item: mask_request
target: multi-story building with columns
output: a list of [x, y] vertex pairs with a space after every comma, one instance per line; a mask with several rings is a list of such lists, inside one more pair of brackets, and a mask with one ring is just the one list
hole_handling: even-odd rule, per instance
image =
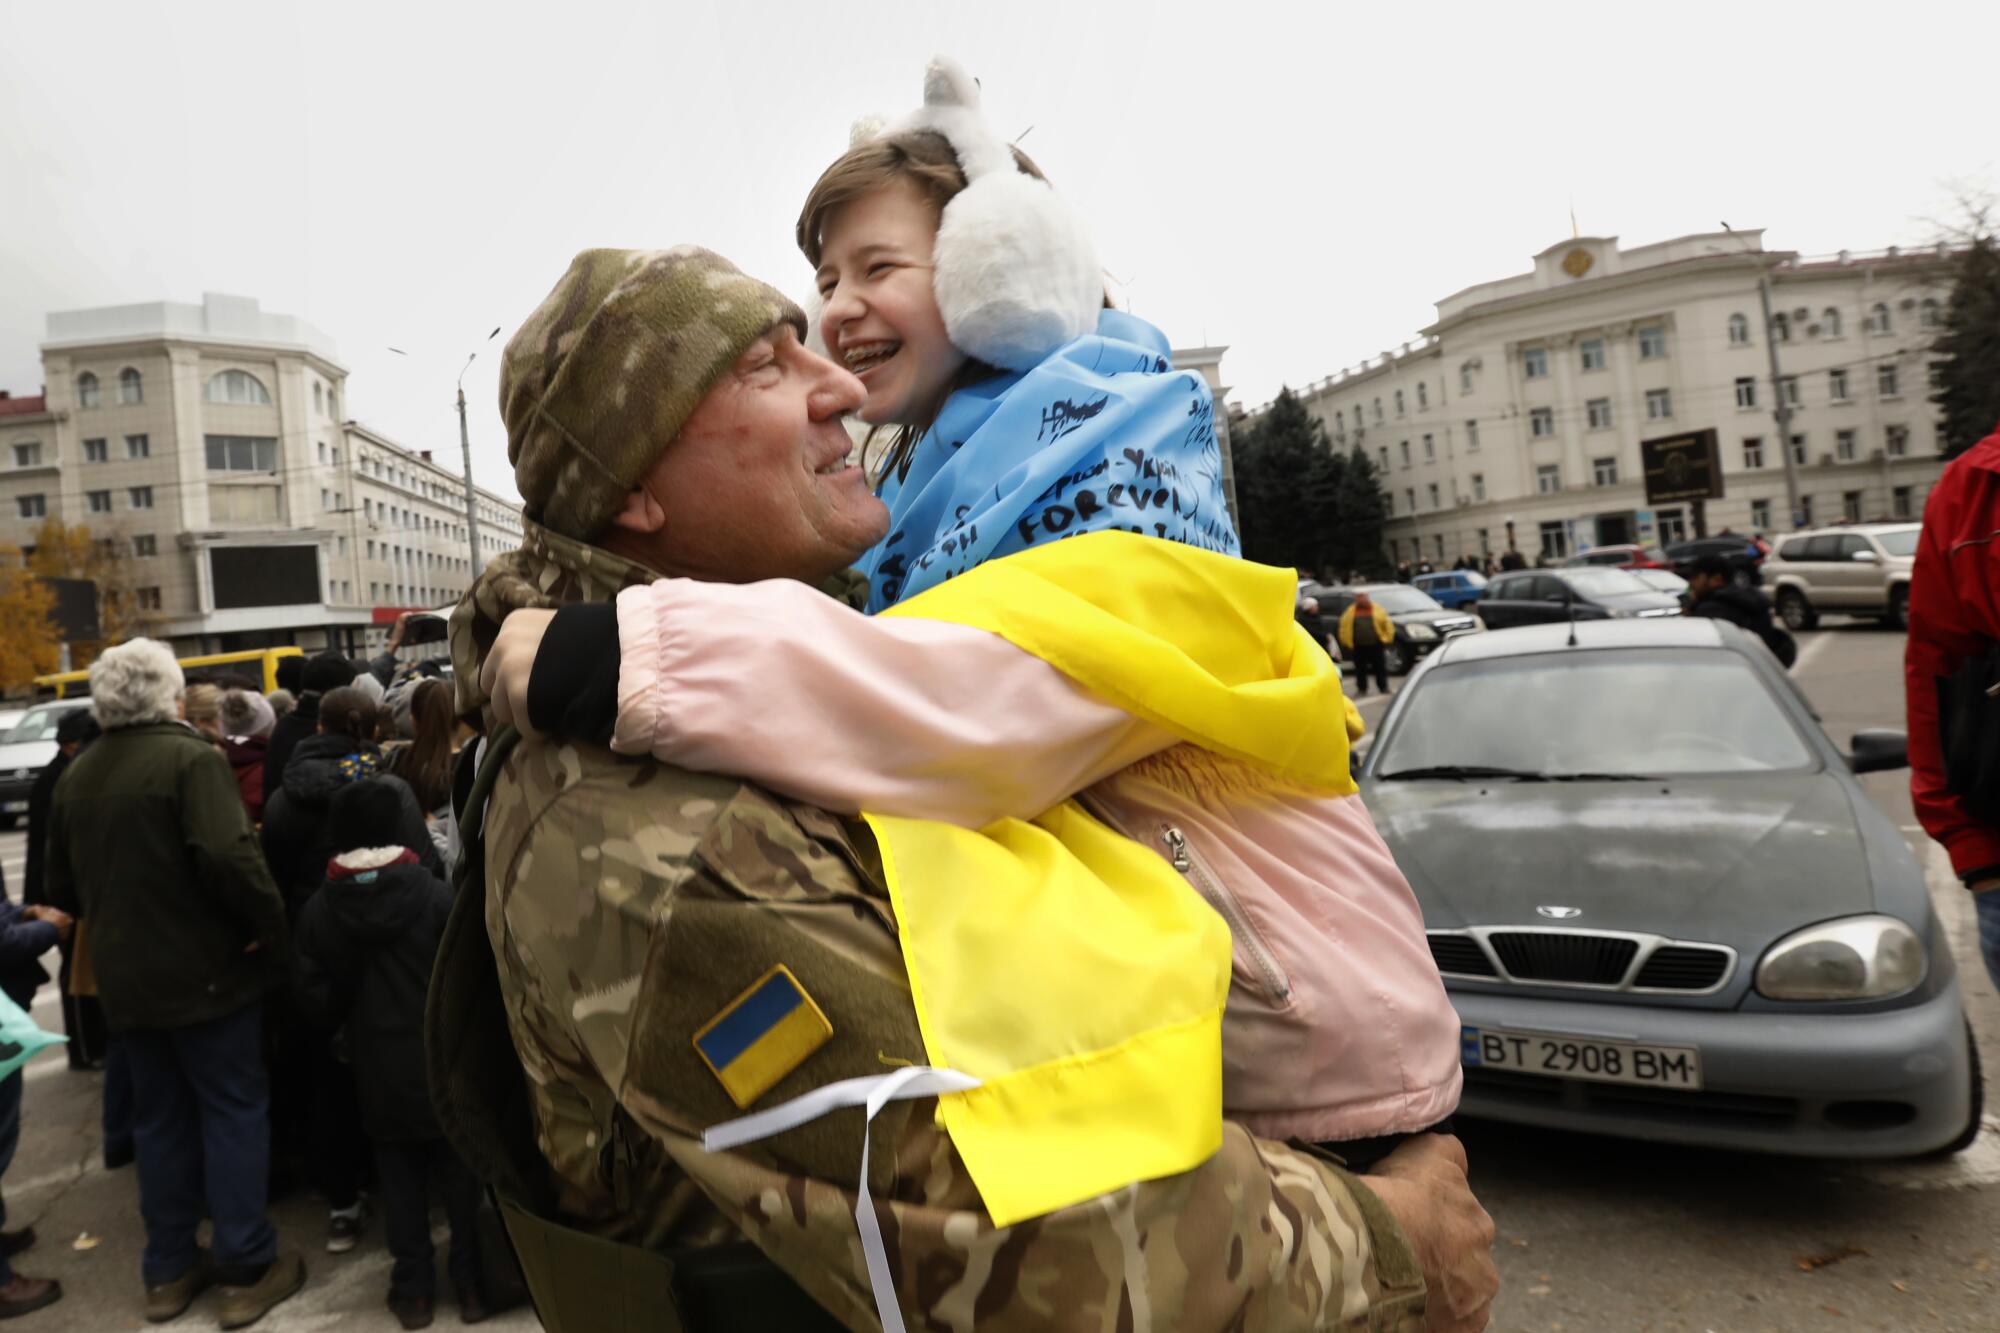
[[[472, 579], [463, 478], [345, 416], [347, 375], [330, 340], [300, 319], [263, 310], [250, 298], [208, 294], [200, 305], [166, 302], [50, 313], [43, 347], [44, 395], [0, 400], [0, 541], [29, 548], [43, 519], [56, 517], [130, 549], [138, 610], [183, 654], [296, 643], [309, 649], [331, 643], [357, 650], [396, 609], [438, 606], [457, 598]], [[483, 560], [518, 544], [518, 505], [478, 490]]]
[[1725, 496], [1705, 503], [1708, 529], [1768, 532], [1788, 527], [1788, 501], [1759, 288], [1760, 274], [1771, 280], [1772, 317], [1806, 524], [1916, 516], [1941, 467], [1929, 352], [1952, 281], [1950, 255], [1934, 250], [1809, 258], [1763, 249], [1761, 231], [1722, 231], [1621, 250], [1615, 237], [1574, 237], [1538, 254], [1531, 273], [1470, 287], [1437, 303], [1438, 318], [1415, 342], [1305, 387], [1299, 394], [1340, 449], [1360, 447], [1376, 462], [1391, 505], [1385, 535], [1391, 559], [1444, 561], [1513, 549], [1554, 559], [1600, 544], [1675, 541], [1694, 532], [1691, 507], [1647, 505], [1639, 442], [1713, 427], [1719, 435]]

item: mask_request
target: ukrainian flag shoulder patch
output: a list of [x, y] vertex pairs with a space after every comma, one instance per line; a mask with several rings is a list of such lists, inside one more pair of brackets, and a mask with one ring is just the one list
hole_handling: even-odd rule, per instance
[[831, 1023], [786, 965], [775, 965], [693, 1035], [693, 1046], [740, 1109], [745, 1109], [826, 1043], [834, 1035]]

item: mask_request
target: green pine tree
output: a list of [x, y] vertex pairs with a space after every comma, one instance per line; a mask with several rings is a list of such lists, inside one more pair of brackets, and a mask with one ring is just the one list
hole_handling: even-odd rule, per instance
[[1368, 578], [1388, 573], [1382, 531], [1388, 516], [1386, 498], [1374, 463], [1358, 444], [1344, 462], [1337, 506], [1339, 520], [1332, 560], [1341, 577], [1356, 571]]
[[1287, 389], [1282, 389], [1268, 411], [1234, 437], [1241, 533], [1246, 556], [1259, 562], [1297, 568], [1309, 574], [1343, 578], [1351, 571], [1375, 572], [1382, 567], [1381, 532], [1387, 509], [1371, 462], [1358, 450], [1348, 456], [1335, 452], [1321, 422]]
[[1932, 346], [1941, 357], [1940, 388], [1930, 399], [1941, 408], [1944, 457], [1954, 458], [2000, 427], [2000, 245], [1988, 230], [1980, 228], [1960, 256], [1942, 332]]

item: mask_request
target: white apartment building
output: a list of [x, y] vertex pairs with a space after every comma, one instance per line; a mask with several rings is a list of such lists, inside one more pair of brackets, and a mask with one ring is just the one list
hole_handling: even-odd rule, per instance
[[1628, 542], [1666, 543], [1694, 534], [1689, 506], [1648, 507], [1639, 441], [1713, 427], [1719, 436], [1726, 497], [1705, 503], [1708, 531], [1769, 532], [1787, 528], [1787, 497], [1757, 278], [1771, 276], [1772, 314], [1807, 524], [1917, 516], [1941, 468], [1928, 348], [1939, 327], [1951, 280], [1949, 255], [1936, 250], [1839, 256], [1818, 261], [1762, 248], [1762, 231], [1722, 231], [1621, 250], [1614, 236], [1567, 239], [1536, 256], [1532, 272], [1468, 288], [1437, 303], [1438, 318], [1415, 342], [1304, 388], [1300, 395], [1340, 449], [1360, 447], [1376, 462], [1391, 505], [1385, 536], [1391, 559], [1437, 562], [1513, 549], [1553, 559], [1598, 545]]
[[[458, 598], [471, 580], [463, 481], [457, 474], [345, 417], [347, 375], [329, 339], [300, 319], [263, 310], [250, 298], [207, 294], [200, 305], [166, 302], [50, 313], [42, 350], [45, 385], [41, 399], [0, 398], [0, 541], [31, 548], [40, 522], [52, 516], [127, 547], [133, 556], [137, 600], [159, 634], [185, 655], [287, 644], [360, 650], [399, 609], [435, 607]], [[479, 490], [481, 536], [486, 558], [519, 544], [518, 506]]]

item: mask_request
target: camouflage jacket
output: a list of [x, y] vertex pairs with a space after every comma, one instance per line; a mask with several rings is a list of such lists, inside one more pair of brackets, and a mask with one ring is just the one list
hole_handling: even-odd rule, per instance
[[[850, 1329], [878, 1329], [854, 1221], [860, 1116], [848, 1111], [731, 1153], [704, 1152], [699, 1131], [739, 1112], [691, 1045], [694, 1032], [776, 963], [786, 963], [831, 1020], [835, 1036], [759, 1100], [761, 1108], [830, 1082], [925, 1058], [887, 898], [865, 830], [741, 782], [559, 741], [525, 742], [510, 755], [487, 810], [487, 922], [514, 1042], [527, 1075], [538, 1142], [553, 1171], [562, 1211], [598, 1233], [657, 1248], [750, 1238]], [[1180, 1330], [1422, 1329], [1423, 1281], [1400, 1229], [1365, 1186], [1329, 1159], [1226, 1126], [1222, 1150], [1194, 1172], [1138, 1184], [1008, 1229], [995, 1229], [928, 1101], [892, 1104], [875, 1122], [869, 1182], [911, 1327], [941, 1330]], [[522, 550], [493, 563], [451, 621], [461, 708], [479, 710], [478, 666], [510, 608], [610, 597], [655, 576], [638, 566], [531, 526]]]

